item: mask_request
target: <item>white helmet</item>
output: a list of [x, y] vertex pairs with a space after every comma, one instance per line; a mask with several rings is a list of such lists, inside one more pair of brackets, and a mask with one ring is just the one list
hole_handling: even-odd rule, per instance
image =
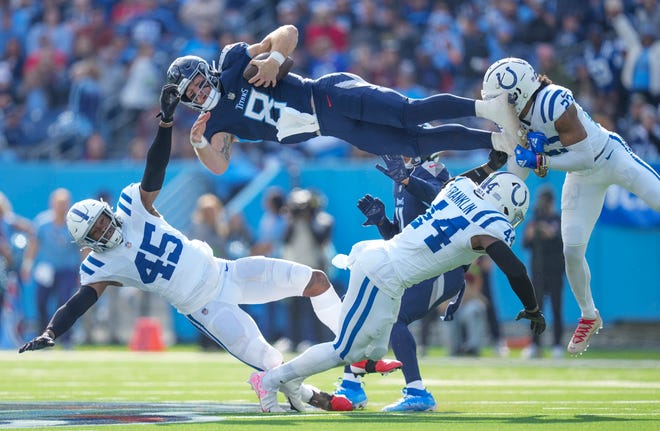
[[499, 171], [491, 174], [481, 183], [479, 190], [482, 198], [492, 203], [498, 211], [504, 214], [514, 228], [518, 226], [523, 220], [529, 207], [530, 197], [529, 189], [523, 180], [509, 172]]
[[[75, 242], [82, 247], [87, 247], [97, 252], [101, 252], [112, 249], [123, 242], [122, 223], [120, 219], [112, 212], [108, 204], [104, 202], [92, 199], [87, 199], [75, 203], [69, 210], [66, 217], [66, 221], [67, 227]], [[110, 218], [110, 222], [98, 239], [93, 239], [88, 235], [102, 214], [104, 214]]]
[[535, 91], [539, 88], [541, 84], [536, 73], [531, 65], [527, 61], [517, 58], [510, 57], [499, 60], [491, 65], [485, 73], [482, 86], [482, 99], [485, 100], [495, 97], [503, 92], [508, 92], [511, 101], [515, 102], [514, 110], [519, 117], [522, 111], [531, 98]]

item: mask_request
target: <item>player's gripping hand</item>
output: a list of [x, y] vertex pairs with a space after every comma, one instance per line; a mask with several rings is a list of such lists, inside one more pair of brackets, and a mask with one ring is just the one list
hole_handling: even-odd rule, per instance
[[386, 165], [386, 168], [379, 164], [375, 167], [393, 180], [398, 184], [400, 184], [404, 181], [409, 178], [408, 172], [405, 166], [405, 163], [401, 155], [383, 155], [382, 158]]
[[178, 90], [177, 84], [170, 83], [163, 86], [161, 90], [160, 99], [160, 112], [161, 122], [168, 123], [173, 121], [173, 116], [176, 108], [180, 100], [180, 96]]
[[517, 164], [522, 167], [533, 169], [537, 169], [539, 165], [539, 158], [541, 155], [533, 152], [525, 148], [520, 145], [517, 145], [514, 151]]
[[517, 321], [523, 319], [530, 320], [530, 328], [534, 334], [539, 335], [544, 332], [546, 326], [546, 322], [543, 314], [539, 309], [535, 312], [530, 312], [524, 309], [519, 312], [515, 320]]
[[29, 350], [38, 350], [43, 349], [47, 347], [53, 347], [55, 344], [55, 342], [49, 331], [45, 331], [45, 332], [29, 341], [19, 348], [18, 353], [22, 353]]
[[363, 226], [376, 225], [380, 224], [386, 219], [385, 210], [385, 205], [379, 198], [375, 198], [368, 194], [358, 200], [357, 205], [359, 209], [368, 219], [363, 224]]
[[536, 154], [540, 154], [544, 153], [545, 147], [549, 142], [546, 136], [541, 132], [527, 132], [527, 140], [529, 147], [532, 152]]

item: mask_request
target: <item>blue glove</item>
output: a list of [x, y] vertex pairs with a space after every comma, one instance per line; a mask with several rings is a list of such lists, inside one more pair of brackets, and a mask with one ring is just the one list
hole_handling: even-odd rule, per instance
[[517, 145], [514, 151], [516, 159], [517, 164], [521, 167], [536, 169], [538, 166], [538, 155], [531, 151], [525, 148], [520, 145]]
[[368, 194], [358, 200], [357, 205], [359, 209], [368, 219], [362, 224], [364, 226], [377, 225], [386, 220], [385, 209], [385, 205], [379, 198], [375, 198]]
[[409, 177], [409, 174], [402, 156], [398, 155], [383, 155], [382, 158], [386, 164], [386, 168], [379, 164], [375, 167], [389, 177], [398, 184], [400, 184]]
[[527, 132], [527, 141], [532, 152], [537, 153], [535, 154], [540, 154], [544, 153], [544, 148], [549, 142], [546, 136], [541, 132]]

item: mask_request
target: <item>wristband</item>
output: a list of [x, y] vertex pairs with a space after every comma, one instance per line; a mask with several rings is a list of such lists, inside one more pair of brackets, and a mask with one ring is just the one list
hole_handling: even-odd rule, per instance
[[538, 177], [544, 177], [547, 175], [548, 171], [547, 157], [543, 154], [537, 154], [536, 157], [537, 163], [537, 167], [534, 171]]
[[201, 142], [193, 142], [191, 138], [190, 143], [194, 148], [199, 149], [200, 149], [204, 148], [209, 145], [209, 143], [207, 139], [203, 136]]
[[277, 51], [272, 51], [271, 53], [270, 51], [269, 59], [273, 59], [281, 66], [284, 62], [286, 58], [283, 54]]

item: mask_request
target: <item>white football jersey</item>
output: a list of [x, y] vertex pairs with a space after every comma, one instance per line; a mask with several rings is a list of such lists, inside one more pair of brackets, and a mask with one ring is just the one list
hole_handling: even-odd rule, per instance
[[478, 235], [488, 235], [500, 239], [510, 247], [515, 239], [515, 231], [507, 219], [489, 202], [479, 197], [475, 192], [478, 187], [472, 180], [459, 176], [445, 186], [435, 198], [428, 210], [410, 223], [398, 234], [388, 241], [380, 240], [362, 242], [355, 245], [347, 261], [348, 265], [358, 265], [378, 287], [394, 296], [400, 295], [403, 289], [461, 266], [472, 263], [478, 256], [484, 253], [473, 250], [471, 244], [471, 238]]
[[82, 263], [80, 269], [81, 285], [104, 281], [114, 281], [126, 286], [132, 286], [144, 291], [154, 292], [162, 296], [183, 314], [189, 314], [199, 309], [216, 296], [220, 289], [220, 260], [215, 260], [211, 249], [206, 243], [196, 240], [190, 240], [160, 217], [150, 214], [142, 205], [138, 183], [130, 185], [123, 189], [118, 200], [116, 214], [122, 221], [123, 243], [108, 251], [90, 253]]
[[521, 123], [527, 131], [535, 131], [544, 133], [550, 143], [545, 148], [544, 153], [550, 157], [569, 151], [559, 140], [559, 136], [554, 123], [573, 103], [576, 107], [578, 117], [587, 133], [587, 141], [593, 152], [594, 157], [601, 153], [609, 138], [611, 133], [593, 120], [574, 99], [571, 90], [558, 85], [553, 84], [545, 87], [539, 91], [531, 108]]

